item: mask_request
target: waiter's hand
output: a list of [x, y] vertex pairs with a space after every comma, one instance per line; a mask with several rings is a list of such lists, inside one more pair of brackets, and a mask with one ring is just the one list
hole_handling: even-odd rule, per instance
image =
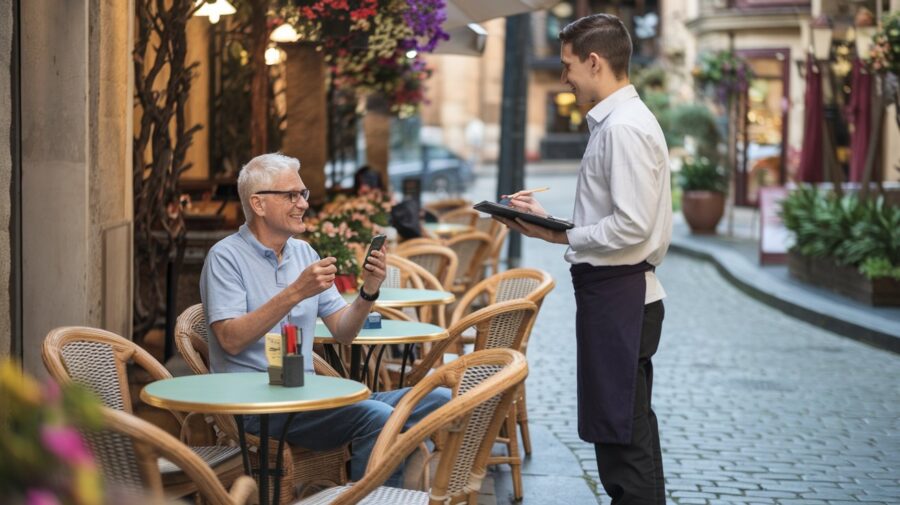
[[569, 244], [567, 234], [563, 231], [554, 230], [527, 222], [519, 218], [513, 220], [493, 215], [493, 219], [498, 220], [512, 230], [521, 233], [526, 236], [541, 239], [551, 243], [565, 244]]
[[[547, 217], [549, 214], [536, 199], [532, 195], [528, 194], [529, 195], [515, 195], [509, 196], [509, 200], [509, 206], [521, 211], [527, 212], [544, 217]], [[503, 195], [503, 198], [508, 197], [507, 195]]]

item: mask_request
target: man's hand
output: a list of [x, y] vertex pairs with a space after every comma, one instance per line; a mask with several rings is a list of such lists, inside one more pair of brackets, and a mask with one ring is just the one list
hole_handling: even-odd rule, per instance
[[551, 243], [568, 244], [568, 239], [567, 234], [563, 231], [554, 230], [527, 222], [519, 218], [512, 220], [497, 216], [491, 216], [496, 220], [500, 221], [510, 229], [518, 232], [526, 236], [541, 239]]
[[301, 295], [301, 299], [306, 299], [316, 295], [324, 291], [333, 285], [337, 269], [335, 265], [336, 261], [335, 257], [326, 257], [306, 268], [297, 279], [294, 283]]
[[546, 218], [549, 214], [531, 194], [527, 195], [513, 196], [509, 198], [509, 206], [521, 211], [523, 211], [538, 215]]
[[387, 258], [386, 249], [383, 245], [380, 250], [376, 250], [372, 252], [363, 268], [363, 288], [368, 295], [374, 295], [379, 289], [386, 277], [386, 262]]

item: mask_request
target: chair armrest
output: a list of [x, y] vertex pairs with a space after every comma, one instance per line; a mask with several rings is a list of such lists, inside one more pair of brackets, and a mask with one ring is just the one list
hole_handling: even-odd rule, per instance
[[230, 489], [229, 494], [235, 505], [247, 504], [256, 505], [259, 503], [259, 495], [257, 485], [254, 479], [248, 476], [244, 475], [237, 478]]

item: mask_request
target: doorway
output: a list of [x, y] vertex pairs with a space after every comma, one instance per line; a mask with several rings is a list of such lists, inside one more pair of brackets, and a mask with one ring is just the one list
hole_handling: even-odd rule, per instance
[[790, 63], [790, 48], [770, 49], [738, 50], [737, 54], [746, 59], [753, 72], [747, 91], [740, 99], [738, 113], [739, 120], [736, 129], [735, 204], [745, 206], [757, 206], [760, 187], [784, 185], [786, 178], [786, 146], [789, 105]]

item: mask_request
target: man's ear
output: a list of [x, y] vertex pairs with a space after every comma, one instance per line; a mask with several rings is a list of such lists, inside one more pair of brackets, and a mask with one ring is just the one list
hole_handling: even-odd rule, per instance
[[590, 61], [591, 65], [591, 70], [593, 74], [597, 74], [599, 72], [603, 70], [603, 64], [606, 60], [601, 56], [595, 52], [591, 52], [588, 57]]
[[250, 200], [250, 205], [252, 210], [259, 216], [264, 216], [265, 214], [263, 199], [256, 195], [251, 195]]

